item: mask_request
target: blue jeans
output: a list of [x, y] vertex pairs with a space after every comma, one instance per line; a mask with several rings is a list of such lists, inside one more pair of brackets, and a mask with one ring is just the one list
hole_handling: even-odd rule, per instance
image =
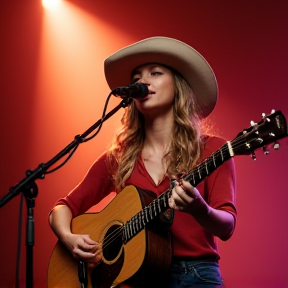
[[[219, 265], [216, 261], [203, 259], [203, 260], [184, 261], [172, 262], [171, 269], [170, 278], [169, 282], [165, 288], [225, 288], [219, 267]], [[150, 288], [154, 285], [151, 285], [151, 287], [147, 286], [138, 286], [135, 288]], [[152, 281], [153, 284], [153, 278]]]
[[218, 263], [212, 260], [195, 260], [191, 261], [180, 261], [176, 263], [172, 263], [171, 271], [170, 282], [169, 288], [201, 288], [199, 287], [208, 288], [223, 288], [224, 286], [223, 280], [221, 274]]

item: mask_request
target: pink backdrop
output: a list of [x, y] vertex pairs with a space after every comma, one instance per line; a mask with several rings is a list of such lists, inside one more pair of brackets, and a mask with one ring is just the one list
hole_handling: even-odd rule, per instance
[[[158, 35], [174, 37], [189, 43], [202, 53], [210, 63], [218, 78], [220, 93], [218, 105], [210, 117], [220, 134], [230, 140], [245, 128], [250, 127], [250, 120], [260, 121], [262, 112], [269, 114], [272, 109], [281, 110], [288, 117], [288, 55], [288, 19], [287, 14], [288, 4], [286, 0], [259, 0], [249, 1], [209, 0], [147, 1], [139, 3], [130, 0], [99, 1], [85, 0], [65, 1], [55, 10], [44, 10], [40, 1], [2, 0], [0, 4], [1, 38], [0, 50], [1, 64], [1, 106], [1, 168], [0, 197], [4, 197], [11, 187], [24, 178], [26, 170], [35, 168], [41, 163], [46, 163], [74, 139], [75, 135], [82, 133], [100, 118], [109, 89], [105, 82], [103, 71], [103, 60], [117, 49], [143, 38]], [[256, 151], [257, 161], [253, 162], [249, 156], [235, 156], [237, 175], [237, 195], [238, 219], [235, 233], [229, 241], [219, 243], [222, 256], [220, 263], [227, 287], [276, 288], [288, 288], [288, 258], [287, 199], [288, 137], [280, 141], [281, 149], [264, 156], [261, 150]], [[54, 202], [79, 182], [92, 162], [105, 148], [109, 142], [122, 114], [121, 110], [107, 121], [99, 135], [91, 141], [80, 146], [70, 161], [61, 169], [46, 176], [45, 180], [37, 181], [39, 191], [34, 209], [35, 229], [34, 264], [34, 287], [46, 287], [48, 261], [56, 240], [48, 225], [47, 216]], [[15, 283], [15, 277], [20, 194], [0, 208], [0, 288], [11, 288]], [[24, 205], [20, 280], [21, 287], [25, 287], [25, 239], [26, 205]], [[108, 108], [113, 109], [120, 101], [115, 97]]]

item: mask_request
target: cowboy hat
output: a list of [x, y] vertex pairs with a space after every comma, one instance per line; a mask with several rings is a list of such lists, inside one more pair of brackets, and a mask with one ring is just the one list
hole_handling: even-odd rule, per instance
[[185, 43], [172, 38], [158, 36], [145, 39], [123, 48], [114, 53], [104, 60], [104, 69], [106, 80], [111, 90], [117, 87], [131, 84], [131, 73], [135, 68], [148, 63], [158, 63], [172, 68], [180, 73], [190, 86], [196, 96], [197, 102], [200, 108], [202, 117], [207, 117], [212, 111], [216, 104], [218, 96], [218, 85], [213, 70], [203, 56], [193, 48]]

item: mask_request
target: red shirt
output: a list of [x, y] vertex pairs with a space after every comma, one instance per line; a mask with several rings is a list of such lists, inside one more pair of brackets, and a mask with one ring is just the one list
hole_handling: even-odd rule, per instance
[[[204, 229], [191, 215], [183, 212], [175, 211], [175, 217], [171, 228], [172, 236], [173, 256], [188, 257], [210, 257], [218, 260], [220, 258], [215, 237]], [[115, 190], [111, 175], [109, 175], [106, 163], [106, 154], [103, 154], [93, 163], [85, 177], [66, 197], [59, 199], [55, 205], [64, 204], [70, 207], [72, 211], [73, 217], [84, 213], [90, 208], [101, 201], [106, 196]], [[201, 182], [198, 184], [197, 188], [205, 200], [211, 207], [227, 211], [233, 215], [236, 220], [235, 195], [235, 170], [233, 158], [225, 162]], [[126, 180], [126, 185], [133, 185], [137, 187], [152, 191], [158, 195], [168, 190], [170, 183], [169, 177], [165, 176], [160, 184], [156, 185], [148, 173], [141, 158], [136, 161], [134, 170], [130, 178]], [[225, 144], [225, 140], [217, 137], [209, 137], [206, 141], [202, 156], [203, 160], [210, 156], [215, 151]]]

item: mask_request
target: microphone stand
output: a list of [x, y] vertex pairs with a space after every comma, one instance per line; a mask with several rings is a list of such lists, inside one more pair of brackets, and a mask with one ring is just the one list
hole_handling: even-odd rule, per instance
[[40, 179], [44, 179], [46, 171], [55, 163], [64, 156], [70, 152], [73, 148], [75, 149], [85, 138], [87, 136], [101, 124], [110, 117], [118, 111], [121, 107], [126, 108], [131, 102], [133, 98], [124, 98], [119, 105], [118, 105], [106, 115], [101, 119], [100, 119], [93, 125], [81, 135], [75, 136], [74, 140], [48, 162], [40, 164], [35, 170], [26, 170], [26, 177], [23, 179], [16, 185], [10, 188], [8, 193], [0, 200], [0, 208], [13, 198], [20, 193], [23, 193], [26, 199], [27, 210], [26, 233], [26, 288], [33, 288], [33, 257], [34, 235], [34, 225], [33, 210], [35, 206], [35, 199], [38, 194], [38, 187], [34, 180]]

